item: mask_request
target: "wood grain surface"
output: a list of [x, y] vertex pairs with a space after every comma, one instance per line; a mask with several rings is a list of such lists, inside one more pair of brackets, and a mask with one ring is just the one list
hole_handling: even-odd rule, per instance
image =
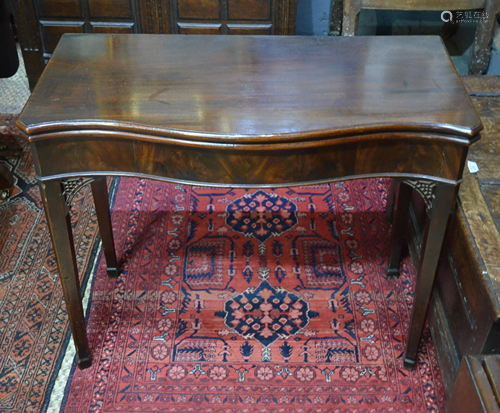
[[59, 44], [40, 82], [18, 122], [19, 128], [35, 140], [42, 133], [89, 128], [193, 139], [199, 141], [251, 143], [310, 139], [385, 131], [427, 131], [469, 138], [478, 133], [481, 128], [479, 121], [439, 37], [362, 37], [350, 39], [339, 38], [251, 36], [175, 36], [94, 34], [90, 35], [65, 35]]

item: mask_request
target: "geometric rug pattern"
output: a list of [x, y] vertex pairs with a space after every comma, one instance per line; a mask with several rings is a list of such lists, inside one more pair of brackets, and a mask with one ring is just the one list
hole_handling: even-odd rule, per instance
[[416, 273], [406, 257], [399, 280], [387, 281], [384, 274], [389, 250], [389, 230], [384, 217], [388, 181], [384, 179], [361, 180], [292, 188], [250, 190], [212, 187], [195, 187], [140, 179], [120, 178], [111, 219], [122, 273], [118, 279], [107, 278], [104, 257], [100, 259], [93, 281], [87, 315], [88, 335], [93, 357], [92, 367], [80, 372], [74, 363], [60, 411], [67, 412], [353, 412], [443, 412], [447, 397], [430, 334], [426, 328], [415, 371], [409, 372], [401, 367], [409, 321]]

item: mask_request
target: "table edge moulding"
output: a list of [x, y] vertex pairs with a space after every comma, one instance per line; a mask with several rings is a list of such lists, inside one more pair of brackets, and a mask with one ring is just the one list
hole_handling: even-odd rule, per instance
[[398, 277], [403, 240], [407, 227], [411, 190], [424, 197], [429, 217], [424, 233], [414, 302], [403, 365], [410, 370], [415, 364], [443, 239], [452, 212], [470, 144], [479, 139], [482, 125], [439, 37], [431, 36], [336, 38], [251, 36], [216, 36], [96, 35], [64, 35], [17, 123], [22, 133], [29, 139], [61, 279], [80, 368], [91, 366], [91, 354], [87, 339], [69, 215], [72, 197], [82, 186], [91, 183], [109, 276], [119, 275], [113, 239], [105, 176], [133, 176], [188, 184], [250, 188], [301, 185], [371, 177], [390, 177], [402, 182], [389, 197], [392, 214], [391, 250], [386, 274], [390, 280]]

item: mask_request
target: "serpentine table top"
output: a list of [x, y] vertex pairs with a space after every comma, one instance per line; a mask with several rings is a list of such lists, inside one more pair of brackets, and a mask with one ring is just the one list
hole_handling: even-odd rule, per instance
[[92, 362], [86, 334], [67, 210], [75, 190], [91, 180], [109, 275], [116, 276], [120, 270], [115, 255], [104, 175], [125, 175], [196, 184], [242, 187], [270, 187], [307, 184], [365, 177], [388, 176], [403, 181], [395, 192], [392, 245], [387, 272], [390, 278], [397, 277], [411, 188], [423, 195], [431, 220], [426, 229], [404, 364], [407, 368], [414, 366], [444, 233], [455, 201], [469, 145], [478, 139], [482, 125], [440, 39], [433, 36], [329, 38], [305, 37], [228, 36], [96, 35], [64, 35], [17, 123], [22, 132], [29, 138], [56, 254], [80, 366], [84, 368]]
[[132, 132], [210, 142], [257, 143], [300, 141], [382, 131], [430, 131], [470, 138], [479, 131], [480, 123], [439, 37], [368, 37], [350, 38], [211, 36], [86, 35], [65, 35], [20, 119], [19, 126], [33, 140], [45, 138], [44, 134], [92, 128], [116, 132]]

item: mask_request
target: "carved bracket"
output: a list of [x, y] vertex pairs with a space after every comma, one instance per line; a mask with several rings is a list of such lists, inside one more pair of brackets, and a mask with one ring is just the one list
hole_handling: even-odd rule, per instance
[[79, 191], [85, 186], [94, 181], [94, 178], [82, 178], [71, 178], [61, 179], [61, 182], [63, 189], [62, 195], [64, 196], [66, 206], [70, 207], [74, 198]]
[[403, 183], [409, 186], [418, 192], [422, 197], [425, 203], [428, 212], [432, 208], [435, 198], [434, 191], [437, 185], [435, 182], [424, 180], [404, 180]]

